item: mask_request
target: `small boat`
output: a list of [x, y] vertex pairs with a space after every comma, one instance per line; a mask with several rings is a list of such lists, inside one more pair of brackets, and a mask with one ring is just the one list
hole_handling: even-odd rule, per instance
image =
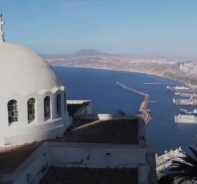
[[192, 111], [188, 111], [184, 109], [179, 109], [181, 114], [193, 115], [197, 116], [197, 108], [196, 108]]
[[187, 110], [183, 109], [179, 109], [180, 113], [185, 114], [189, 113], [188, 112]]

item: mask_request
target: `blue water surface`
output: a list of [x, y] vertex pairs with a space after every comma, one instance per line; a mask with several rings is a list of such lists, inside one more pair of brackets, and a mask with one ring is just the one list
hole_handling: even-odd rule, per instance
[[[143, 99], [143, 97], [128, 90], [122, 88], [116, 84], [117, 80], [127, 86], [144, 92], [150, 95], [150, 101], [154, 101], [148, 104], [148, 108], [150, 109], [152, 119], [146, 126], [146, 134], [147, 144], [151, 146], [157, 154], [162, 154], [166, 148], [168, 150], [182, 147], [188, 153], [188, 146], [194, 146], [193, 139], [196, 135], [197, 131], [197, 125], [191, 124], [178, 124], [174, 123], [174, 115], [179, 114], [179, 109], [183, 107], [173, 105], [172, 100], [174, 94], [166, 90], [167, 84], [155, 85], [147, 85], [142, 83], [176, 83], [173, 85], [183, 85], [168, 79], [151, 75], [119, 71], [113, 71], [94, 69], [67, 67], [63, 67], [55, 66], [54, 69], [64, 85], [66, 86], [67, 94], [68, 99], [89, 99], [93, 101], [93, 113], [116, 113], [119, 109], [128, 114], [134, 114], [138, 113], [139, 107]], [[184, 107], [191, 109], [195, 107]]]

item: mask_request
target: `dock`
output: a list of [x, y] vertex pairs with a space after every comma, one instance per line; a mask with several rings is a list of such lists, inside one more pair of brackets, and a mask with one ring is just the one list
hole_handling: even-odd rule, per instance
[[123, 88], [138, 94], [144, 96], [144, 100], [142, 102], [140, 106], [139, 111], [141, 113], [145, 123], [148, 123], [151, 119], [150, 113], [148, 112], [149, 110], [147, 109], [147, 105], [149, 101], [149, 95], [145, 93], [132, 88], [126, 86], [117, 81], [116, 84]]
[[145, 85], [165, 85], [174, 84], [178, 84], [176, 83], [167, 83], [169, 82], [165, 83], [166, 82], [162, 83], [156, 83], [148, 82], [146, 83], [142, 83]]

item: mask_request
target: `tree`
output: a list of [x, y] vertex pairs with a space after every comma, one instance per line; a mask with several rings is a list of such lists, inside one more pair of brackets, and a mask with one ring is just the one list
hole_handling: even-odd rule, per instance
[[174, 178], [170, 176], [166, 175], [163, 175], [163, 177], [162, 175], [158, 181], [158, 184], [174, 184]]
[[[189, 147], [194, 156], [194, 157], [191, 156], [181, 151], [181, 152], [183, 155], [179, 157], [178, 158], [178, 159], [172, 161], [170, 167], [169, 171], [169, 175], [174, 176], [172, 177], [178, 178], [180, 179], [178, 183], [179, 184], [183, 183], [185, 181], [192, 181], [193, 184], [196, 180], [197, 182], [197, 150], [191, 147]], [[196, 144], [196, 141], [195, 142]]]

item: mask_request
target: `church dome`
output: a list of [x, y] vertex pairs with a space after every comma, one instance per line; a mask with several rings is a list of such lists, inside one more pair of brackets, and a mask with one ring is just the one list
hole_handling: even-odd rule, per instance
[[53, 70], [48, 63], [44, 61], [41, 57], [29, 50], [20, 46], [9, 43], [3, 42], [0, 45], [0, 86], [1, 88], [0, 93], [0, 97], [9, 96], [14, 94], [15, 95], [23, 96], [27, 95], [41, 92], [45, 91], [49, 91], [59, 86], [58, 80]]

